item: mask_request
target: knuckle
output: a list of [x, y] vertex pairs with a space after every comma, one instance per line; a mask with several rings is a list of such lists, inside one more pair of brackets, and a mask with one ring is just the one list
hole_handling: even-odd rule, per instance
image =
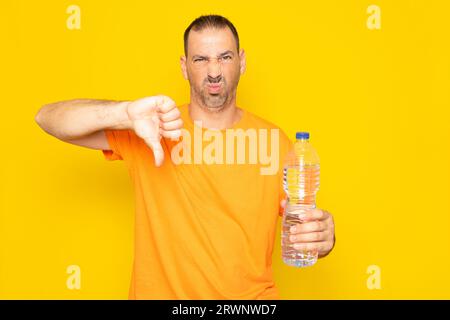
[[321, 220], [325, 218], [326, 216], [326, 214], [324, 210], [319, 210], [319, 216]]

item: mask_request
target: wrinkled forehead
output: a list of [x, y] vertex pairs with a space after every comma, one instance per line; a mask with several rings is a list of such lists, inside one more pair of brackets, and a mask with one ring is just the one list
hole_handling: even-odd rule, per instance
[[198, 55], [215, 57], [226, 51], [231, 51], [235, 54], [237, 54], [237, 46], [236, 41], [231, 30], [227, 27], [218, 29], [216, 28], [208, 28], [198, 31], [191, 30], [189, 34], [188, 41], [188, 55], [191, 56]]

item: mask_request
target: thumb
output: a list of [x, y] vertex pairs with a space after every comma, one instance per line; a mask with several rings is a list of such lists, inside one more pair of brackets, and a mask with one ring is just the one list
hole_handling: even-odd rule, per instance
[[161, 145], [160, 141], [159, 141], [152, 139], [146, 141], [147, 145], [152, 149], [154, 156], [155, 165], [158, 167], [162, 165], [164, 158], [164, 151]]

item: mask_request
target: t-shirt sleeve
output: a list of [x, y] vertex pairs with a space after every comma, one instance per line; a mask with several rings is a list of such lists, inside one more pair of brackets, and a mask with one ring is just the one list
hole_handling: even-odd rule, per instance
[[102, 150], [105, 159], [110, 161], [117, 160], [122, 160], [130, 154], [130, 149], [132, 145], [132, 139], [133, 133], [129, 130], [105, 130], [105, 132], [110, 148], [109, 150]]

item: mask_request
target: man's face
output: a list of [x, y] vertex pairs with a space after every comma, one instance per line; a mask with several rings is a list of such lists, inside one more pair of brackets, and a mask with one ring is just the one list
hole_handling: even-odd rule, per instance
[[199, 31], [195, 31], [191, 30], [188, 38], [187, 57], [181, 57], [181, 64], [184, 77], [189, 80], [191, 88], [191, 99], [197, 99], [211, 110], [219, 111], [235, 97], [236, 90], [240, 76], [245, 70], [245, 54], [243, 50], [239, 53], [237, 51], [237, 44], [233, 35], [230, 29], [227, 27], [221, 29], [209, 28]]

